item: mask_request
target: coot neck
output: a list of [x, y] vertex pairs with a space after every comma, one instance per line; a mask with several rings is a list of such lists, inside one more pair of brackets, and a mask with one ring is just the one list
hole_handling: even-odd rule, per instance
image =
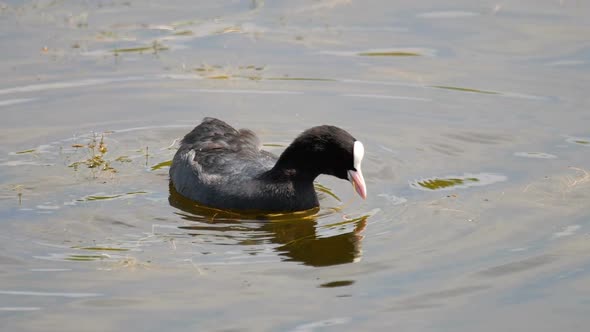
[[312, 152], [308, 151], [300, 146], [292, 143], [281, 155], [275, 165], [270, 171], [272, 175], [280, 178], [298, 181], [313, 182], [317, 176], [322, 173], [317, 164], [317, 161]]

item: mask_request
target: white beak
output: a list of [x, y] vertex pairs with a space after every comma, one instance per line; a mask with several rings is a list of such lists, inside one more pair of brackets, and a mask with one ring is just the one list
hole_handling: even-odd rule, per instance
[[353, 148], [353, 166], [355, 170], [348, 170], [348, 180], [352, 183], [355, 190], [363, 199], [366, 199], [367, 194], [365, 181], [361, 171], [361, 163], [364, 156], [364, 148], [363, 144], [359, 141], [355, 141]]

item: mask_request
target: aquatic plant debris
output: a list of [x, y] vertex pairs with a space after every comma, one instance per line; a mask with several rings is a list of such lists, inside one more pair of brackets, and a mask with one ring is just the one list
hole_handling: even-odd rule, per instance
[[282, 76], [276, 76], [266, 77], [262, 76], [260, 72], [264, 70], [265, 66], [248, 65], [235, 67], [216, 65], [210, 65], [204, 64], [199, 67], [192, 69], [194, 71], [198, 73], [202, 77], [207, 79], [224, 80], [235, 79], [242, 78], [240, 79], [275, 81], [307, 81], [330, 82], [337, 82], [337, 79], [316, 77], [292, 77], [286, 74]]
[[100, 260], [108, 258], [110, 258], [109, 256], [105, 254], [95, 255], [83, 255], [73, 254], [64, 258], [65, 260], [74, 261], [93, 261]]
[[166, 46], [162, 44], [157, 41], [154, 41], [151, 45], [128, 48], [117, 48], [111, 51], [116, 54], [115, 55], [119, 53], [141, 53], [151, 51], [154, 53], [156, 53], [160, 51], [165, 51], [170, 49]]
[[465, 92], [479, 93], [486, 94], [502, 94], [499, 92], [482, 90], [478, 89], [460, 87], [450, 86], [436, 85], [434, 85], [429, 87], [440, 89], [452, 90], [456, 91]]
[[343, 280], [339, 281], [335, 281], [329, 282], [319, 285], [320, 288], [331, 288], [347, 286], [353, 285], [355, 281], [353, 280]]
[[168, 161], [164, 161], [152, 166], [151, 169], [151, 171], [155, 171], [166, 167], [170, 167], [172, 164], [172, 160], [166, 160]]
[[450, 178], [442, 179], [434, 178], [432, 179], [428, 179], [416, 182], [421, 186], [433, 190], [457, 185], [461, 185], [469, 181], [472, 182], [476, 182], [480, 181], [476, 178], [467, 178], [463, 179], [455, 178]]
[[325, 50], [318, 52], [321, 54], [338, 56], [361, 57], [416, 57], [425, 56], [432, 57], [436, 56], [437, 52], [435, 49], [415, 47], [404, 47], [400, 48], [376, 48], [360, 50], [351, 50], [347, 51], [335, 50]]
[[125, 155], [117, 157], [114, 161], [120, 162], [123, 163], [127, 163], [132, 161], [128, 156]]
[[467, 173], [461, 176], [456, 176], [434, 177], [415, 180], [409, 183], [411, 188], [430, 191], [439, 190], [447, 190], [477, 186], [483, 186], [498, 182], [506, 181], [506, 176], [498, 174], [488, 173], [479, 173], [475, 174]]
[[587, 146], [590, 147], [590, 138], [584, 137], [569, 137], [565, 140], [569, 143]]
[[192, 69], [196, 72], [202, 77], [208, 79], [226, 80], [227, 79], [240, 78], [252, 80], [258, 80], [262, 79], [259, 72], [264, 70], [264, 66], [247, 65], [234, 67], [230, 66], [212, 65], [204, 64], [199, 67]]
[[209, 79], [222, 80], [226, 80], [232, 78], [228, 75], [215, 75], [211, 76], [206, 77]]
[[173, 35], [178, 36], [190, 36], [194, 34], [193, 31], [189, 30], [182, 30], [184, 31], [179, 31], [174, 33]]
[[29, 150], [24, 150], [15, 152], [15, 154], [25, 154], [32, 153], [36, 151], [36, 149], [27, 149]]
[[[107, 145], [104, 140], [104, 136], [109, 132], [104, 132], [100, 137], [99, 141], [95, 133], [87, 144], [72, 144], [71, 146], [77, 149], [85, 147], [89, 148], [90, 155], [88, 158], [71, 163], [68, 167], [72, 168], [77, 172], [80, 166], [85, 166], [90, 169], [98, 169], [102, 171], [107, 171], [113, 173], [118, 171], [110, 165], [112, 161], [106, 159], [105, 156], [108, 151]], [[122, 156], [115, 159], [118, 162], [126, 162], [125, 157], [127, 156]]]

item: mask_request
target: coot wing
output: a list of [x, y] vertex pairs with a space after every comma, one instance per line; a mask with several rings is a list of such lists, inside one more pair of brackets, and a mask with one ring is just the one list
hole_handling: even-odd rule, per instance
[[181, 146], [187, 153], [194, 154], [191, 161], [197, 164], [193, 169], [198, 172], [197, 176], [215, 175], [230, 176], [236, 174], [241, 174], [246, 177], [253, 176], [263, 170], [271, 168], [276, 160], [274, 155], [260, 150], [261, 144], [255, 133], [247, 129], [237, 130], [221, 120], [207, 117], [202, 122], [183, 138]]

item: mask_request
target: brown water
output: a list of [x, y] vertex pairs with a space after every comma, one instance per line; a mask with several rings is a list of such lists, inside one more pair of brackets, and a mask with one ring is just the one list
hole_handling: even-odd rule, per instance
[[[13, 1], [0, 1], [0, 322], [3, 331], [195, 331], [351, 331], [376, 330], [427, 331], [585, 331], [590, 322], [590, 111], [590, 4], [583, 1], [453, 2], [327, 1]], [[356, 197], [349, 183], [328, 177], [318, 179], [324, 187], [320, 210], [313, 215], [244, 220], [194, 207], [169, 191], [167, 171], [176, 141], [207, 115], [256, 131], [270, 151], [279, 153], [301, 130], [325, 122], [346, 128], [366, 146], [363, 168], [369, 190], [366, 202]]]

